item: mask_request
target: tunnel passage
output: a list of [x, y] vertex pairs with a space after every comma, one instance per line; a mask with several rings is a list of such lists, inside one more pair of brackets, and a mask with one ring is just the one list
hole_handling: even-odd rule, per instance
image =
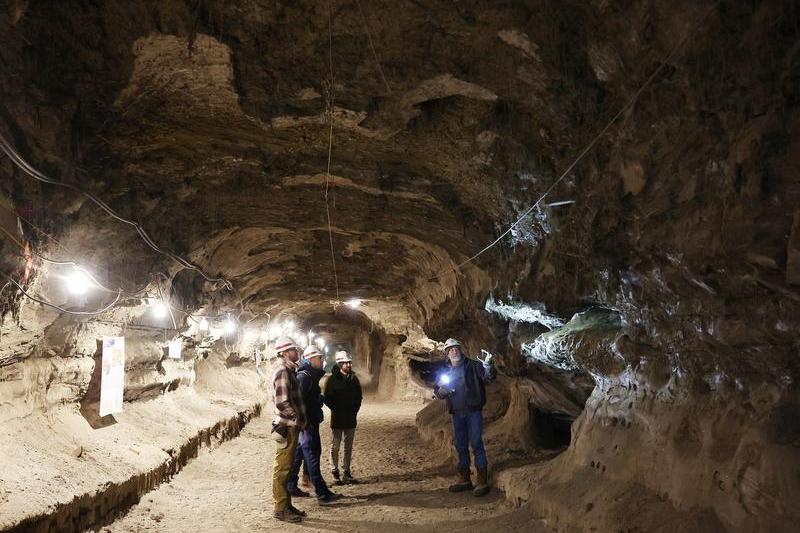
[[571, 438], [571, 427], [575, 417], [566, 413], [550, 412], [541, 409], [533, 405], [529, 405], [531, 426], [531, 430], [534, 444], [538, 447], [550, 450], [564, 449], [570, 444]]
[[408, 359], [408, 365], [410, 369], [412, 378], [419, 384], [425, 387], [433, 389], [436, 385], [437, 379], [445, 365], [445, 360], [431, 360], [414, 357]]
[[[565, 529], [699, 531], [793, 531], [800, 520], [800, 451], [783, 407], [798, 405], [800, 306], [800, 46], [800, 8], [797, 0], [653, 0], [473, 2], [139, 0], [127, 2], [9, 0], [0, 7], [0, 145], [0, 338], [0, 456], [10, 458], [0, 471], [0, 528], [74, 504], [73, 516], [93, 516], [119, 476], [135, 495], [138, 477], [157, 481], [211, 435], [229, 436], [241, 416], [266, 403], [263, 381], [235, 332], [200, 345], [194, 337], [194, 321], [238, 319], [240, 329], [290, 314], [308, 330], [330, 336], [331, 350], [350, 347], [366, 388], [382, 399], [405, 402], [432, 415], [415, 421], [445, 458], [450, 428], [441, 403], [430, 402], [434, 343], [455, 335], [497, 352], [506, 372], [488, 394], [486, 434], [493, 458], [564, 445], [573, 432], [567, 454], [495, 478], [509, 496]], [[97, 430], [81, 414], [95, 410], [103, 337], [123, 337], [126, 343], [123, 414]], [[522, 356], [552, 367], [592, 374], [590, 389], [528, 369]], [[73, 295], [62, 279], [75, 262], [106, 286]], [[569, 318], [588, 305], [614, 313], [607, 322], [593, 312]], [[176, 307], [174, 321], [153, 316], [157, 305]], [[175, 359], [164, 353], [172, 340], [183, 344]], [[361, 308], [351, 310], [342, 302], [362, 298]]]

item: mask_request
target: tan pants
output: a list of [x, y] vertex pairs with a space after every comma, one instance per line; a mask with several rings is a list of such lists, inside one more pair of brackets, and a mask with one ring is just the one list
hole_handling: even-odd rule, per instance
[[299, 431], [296, 427], [289, 427], [288, 431], [286, 447], [276, 449], [273, 471], [273, 485], [274, 511], [278, 512], [287, 511], [291, 503], [291, 498], [287, 491], [286, 486], [297, 448]]

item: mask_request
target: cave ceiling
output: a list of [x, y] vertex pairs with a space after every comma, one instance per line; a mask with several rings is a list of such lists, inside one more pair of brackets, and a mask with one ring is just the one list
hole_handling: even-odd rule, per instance
[[[175, 0], [100, 3], [15, 0], [4, 10], [0, 117], [3, 133], [35, 167], [97, 194], [123, 215], [140, 222], [160, 245], [233, 282], [236, 292], [221, 291], [147, 248], [131, 228], [109, 218], [73, 192], [30, 182], [3, 159], [4, 194], [40, 228], [58, 235], [59, 246], [27, 227], [25, 236], [41, 251], [91, 264], [111, 283], [137, 286], [165, 270], [184, 306], [302, 315], [353, 297], [365, 300], [361, 312], [401, 332], [415, 324], [436, 339], [473, 324], [488, 295], [532, 303], [568, 322], [573, 313], [597, 304], [616, 311], [631, 341], [619, 364], [635, 364], [653, 350], [668, 369], [681, 357], [708, 372], [737, 372], [742, 352], [748, 367], [783, 375], [796, 344], [798, 233], [797, 112], [796, 2], [676, 2], [412, 2], [348, 1], [314, 2]], [[592, 138], [602, 130], [607, 133], [552, 192], [545, 203], [499, 244], [455, 274], [452, 269], [497, 237], [559, 177]], [[652, 83], [609, 130], [603, 128], [655, 71]], [[562, 200], [577, 202], [553, 209], [544, 204]]]

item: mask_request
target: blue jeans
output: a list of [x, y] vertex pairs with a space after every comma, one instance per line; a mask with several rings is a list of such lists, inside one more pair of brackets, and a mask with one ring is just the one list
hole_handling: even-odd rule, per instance
[[476, 468], [487, 468], [487, 462], [486, 454], [482, 438], [483, 426], [482, 411], [473, 411], [465, 414], [456, 414], [452, 415], [454, 442], [458, 455], [459, 460], [458, 464], [459, 468], [470, 468], [469, 444], [472, 446]]
[[290, 491], [297, 488], [301, 464], [304, 463], [304, 469], [307, 469], [317, 497], [322, 497], [328, 495], [330, 491], [322, 476], [320, 468], [321, 442], [318, 425], [310, 425], [300, 433], [299, 442], [292, 467], [288, 478], [287, 487]]

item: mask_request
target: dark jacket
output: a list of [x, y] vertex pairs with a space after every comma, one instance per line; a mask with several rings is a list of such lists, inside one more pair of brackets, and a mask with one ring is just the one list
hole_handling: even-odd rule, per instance
[[297, 377], [305, 406], [308, 423], [312, 425], [318, 425], [322, 423], [324, 419], [323, 409], [322, 411], [323, 400], [319, 382], [326, 372], [322, 369], [314, 368], [309, 362], [304, 361], [300, 366]]
[[[497, 372], [493, 365], [486, 369], [480, 361], [463, 356], [463, 362], [465, 369], [466, 405], [472, 411], [480, 411], [486, 405], [486, 400], [485, 383], [490, 383], [495, 380]], [[434, 393], [438, 398], [447, 400], [449, 413], [454, 414], [453, 405], [448, 395], [440, 394], [438, 386]], [[451, 367], [448, 360], [439, 372], [447, 372]]]
[[362, 390], [359, 380], [352, 371], [347, 377], [342, 373], [339, 367], [335, 365], [330, 376], [325, 385], [324, 401], [331, 411], [331, 427], [335, 429], [347, 429], [356, 428], [357, 424], [356, 418], [362, 402]]

